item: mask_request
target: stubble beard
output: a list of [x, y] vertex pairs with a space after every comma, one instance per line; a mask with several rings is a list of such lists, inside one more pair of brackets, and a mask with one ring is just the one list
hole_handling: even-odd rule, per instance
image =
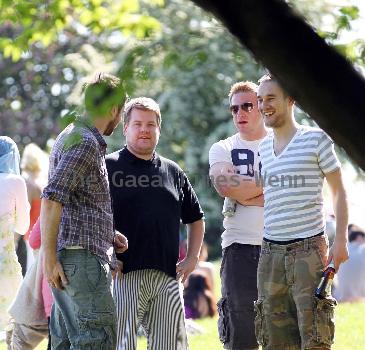
[[278, 128], [282, 127], [285, 123], [284, 117], [283, 119], [281, 115], [277, 115], [274, 119], [270, 120], [270, 121], [268, 124], [264, 119], [265, 126], [267, 127], [274, 128]]
[[113, 120], [109, 122], [104, 132], [104, 135], [107, 136], [111, 136], [118, 125], [119, 123], [115, 121], [117, 120]]

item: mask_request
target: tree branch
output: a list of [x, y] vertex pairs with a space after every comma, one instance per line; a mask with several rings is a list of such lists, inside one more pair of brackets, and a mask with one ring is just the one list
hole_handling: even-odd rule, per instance
[[365, 97], [365, 80], [343, 56], [338, 53], [316, 34], [310, 26], [283, 1], [275, 0], [192, 0], [206, 10], [212, 12], [252, 53], [254, 57], [258, 60], [274, 74], [288, 92], [307, 113], [341, 146], [346, 150], [348, 155], [365, 171], [365, 145], [362, 140], [364, 123], [363, 101]]

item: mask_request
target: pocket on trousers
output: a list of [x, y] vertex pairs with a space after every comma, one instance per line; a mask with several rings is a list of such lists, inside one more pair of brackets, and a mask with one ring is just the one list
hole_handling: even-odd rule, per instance
[[264, 332], [263, 328], [264, 324], [263, 307], [263, 300], [258, 300], [254, 302], [255, 314], [254, 327], [255, 325], [255, 333], [257, 340], [258, 341], [260, 345], [264, 345]]
[[74, 264], [64, 263], [63, 262], [62, 267], [67, 278], [73, 277], [75, 275], [76, 271], [76, 265]]
[[91, 344], [90, 349], [105, 350], [109, 350], [113, 348], [115, 344], [116, 334], [116, 318], [114, 312], [110, 311], [102, 312], [79, 312], [78, 316], [78, 320], [80, 331], [78, 339], [79, 339], [80, 343], [79, 345], [84, 344]]
[[336, 299], [332, 298], [321, 299], [317, 298], [314, 299], [314, 332], [315, 338], [318, 343], [322, 343], [328, 345], [332, 345], [334, 340], [335, 325], [334, 320], [334, 310], [337, 303]]
[[223, 251], [222, 255], [222, 259], [220, 269], [220, 277], [222, 277], [222, 274], [224, 270], [225, 264], [227, 259], [227, 255], [228, 251], [226, 250], [229, 248], [224, 248]]
[[224, 344], [229, 342], [229, 338], [230, 334], [229, 329], [229, 312], [226, 298], [221, 298], [217, 304], [219, 317], [218, 320], [218, 329], [219, 337], [220, 341]]
[[101, 281], [103, 276], [102, 271], [102, 267], [100, 262], [95, 256], [94, 259], [90, 260], [85, 268], [86, 268], [86, 276], [90, 289], [91, 290], [95, 290], [99, 287], [100, 288]]

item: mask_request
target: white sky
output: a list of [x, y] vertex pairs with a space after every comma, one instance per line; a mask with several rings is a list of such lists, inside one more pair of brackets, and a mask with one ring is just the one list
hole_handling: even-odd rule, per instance
[[355, 38], [365, 38], [365, 1], [363, 0], [350, 0], [351, 4], [358, 7], [360, 11], [360, 18], [352, 23], [352, 31], [346, 34], [344, 39], [347, 41], [348, 40], [352, 40]]
[[[344, 177], [348, 193], [350, 208], [350, 222], [353, 222], [365, 228], [365, 181], [356, 181], [356, 176], [354, 170], [344, 169]], [[351, 3], [356, 6], [360, 8], [360, 18], [353, 23], [352, 31], [348, 35], [350, 39], [354, 39], [359, 38], [365, 39], [365, 0], [352, 0]]]
[[[365, 182], [363, 181], [357, 180], [357, 176], [355, 171], [352, 167], [347, 165], [345, 167], [343, 164], [342, 170], [345, 186], [347, 193], [349, 208], [349, 223], [353, 223], [358, 225], [365, 229], [365, 204], [364, 200], [365, 196]], [[326, 212], [329, 214], [333, 213], [332, 202], [329, 192], [328, 188], [326, 188], [325, 193], [325, 204]]]
[[[361, 181], [357, 180], [356, 172], [351, 166], [343, 167], [343, 176], [348, 197], [349, 205], [349, 222], [357, 224], [365, 229], [365, 181]], [[352, 22], [352, 30], [344, 35], [342, 39], [345, 43], [360, 38], [365, 40], [365, 0], [340, 0], [336, 2], [340, 5], [345, 6], [350, 4], [357, 6], [360, 10], [360, 18], [357, 20]], [[325, 206], [329, 213], [333, 213], [331, 197], [326, 195], [325, 198]], [[326, 193], [329, 193], [327, 189]]]

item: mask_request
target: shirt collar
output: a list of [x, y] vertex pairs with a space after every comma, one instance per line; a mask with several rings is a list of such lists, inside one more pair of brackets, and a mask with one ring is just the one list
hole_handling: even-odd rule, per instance
[[74, 123], [75, 125], [79, 125], [88, 128], [96, 138], [98, 142], [100, 145], [101, 146], [105, 148], [107, 147], [107, 143], [105, 141], [103, 137], [99, 131], [89, 120], [82, 118], [77, 118]]

